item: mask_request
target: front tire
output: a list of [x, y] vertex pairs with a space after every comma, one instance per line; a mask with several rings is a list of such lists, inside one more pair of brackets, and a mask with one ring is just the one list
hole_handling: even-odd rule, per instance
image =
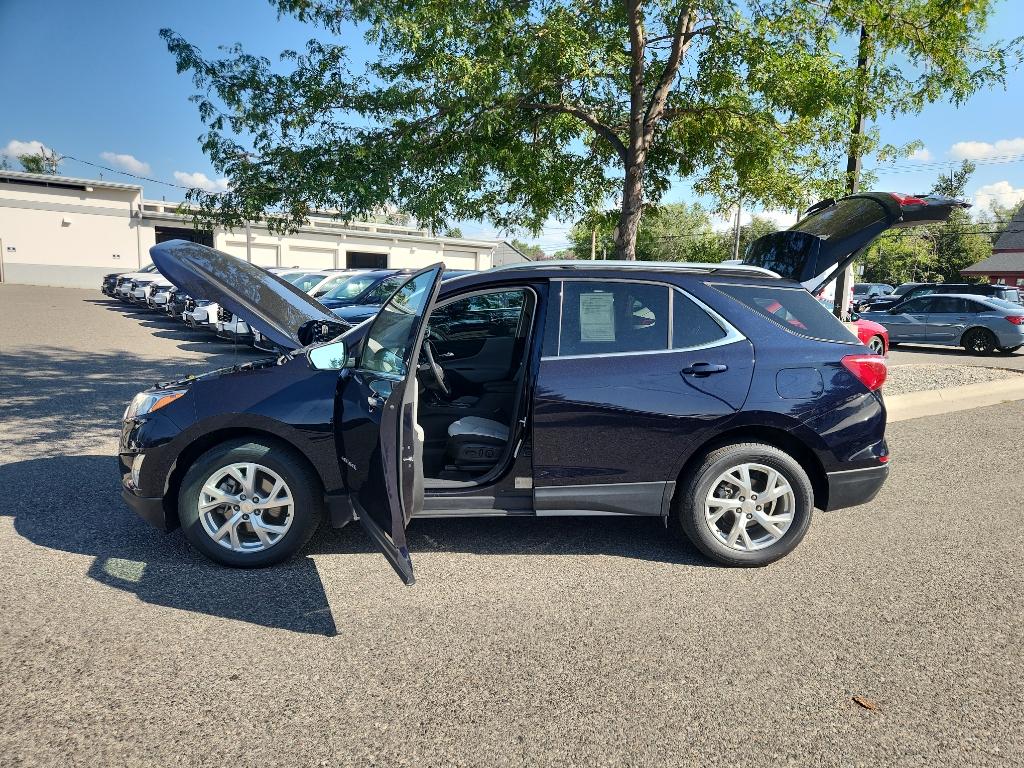
[[997, 345], [997, 340], [992, 332], [983, 328], [975, 328], [965, 334], [962, 340], [963, 346], [966, 351], [978, 355], [988, 355], [992, 353]]
[[275, 441], [241, 440], [228, 441], [211, 449], [196, 460], [185, 475], [178, 500], [179, 519], [185, 536], [194, 547], [211, 560], [224, 565], [243, 568], [268, 566], [288, 560], [309, 541], [323, 517], [323, 503], [320, 480], [302, 457], [285, 445]]
[[725, 446], [710, 452], [684, 483], [673, 507], [673, 526], [706, 556], [722, 565], [750, 567], [764, 566], [787, 555], [799, 544], [809, 527], [813, 510], [813, 490], [807, 473], [790, 455], [773, 446], [757, 443], [739, 443]]

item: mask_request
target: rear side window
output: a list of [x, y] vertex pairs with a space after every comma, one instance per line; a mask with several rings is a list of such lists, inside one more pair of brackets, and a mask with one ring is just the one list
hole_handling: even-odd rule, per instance
[[673, 349], [684, 349], [702, 346], [719, 341], [727, 335], [726, 331], [703, 309], [690, 299], [677, 291], [673, 291], [673, 324], [672, 345]]
[[667, 286], [627, 282], [567, 281], [563, 283], [562, 312], [558, 350], [559, 356], [664, 350], [668, 348], [669, 291]]
[[735, 285], [731, 284], [714, 284], [713, 287], [745, 305], [757, 313], [776, 323], [791, 333], [811, 338], [850, 343], [854, 341], [851, 332], [808, 292], [801, 288], [782, 288], [770, 286]]

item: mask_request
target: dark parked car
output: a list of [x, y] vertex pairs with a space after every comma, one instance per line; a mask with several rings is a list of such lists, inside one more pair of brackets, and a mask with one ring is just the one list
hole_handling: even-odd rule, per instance
[[873, 311], [885, 310], [896, 306], [913, 299], [933, 294], [967, 294], [1000, 299], [1014, 303], [1021, 304], [1020, 292], [1016, 287], [999, 284], [975, 283], [920, 283], [908, 285], [912, 286], [902, 294], [878, 297], [868, 302], [864, 308]]
[[990, 354], [995, 351], [1012, 354], [1024, 345], [1024, 306], [994, 298], [963, 294], [935, 294], [913, 298], [885, 311], [862, 313], [861, 317], [883, 324], [889, 333], [890, 343], [921, 343], [963, 347], [969, 352], [977, 354]]
[[[884, 358], [872, 354], [800, 285], [755, 267], [633, 262], [538, 262], [472, 274], [441, 283], [441, 264], [405, 277], [375, 318], [348, 330], [321, 303], [267, 272], [201, 245], [179, 241], [159, 244], [151, 252], [162, 273], [188, 293], [205, 295], [237, 314], [290, 354], [151, 388], [136, 397], [125, 412], [119, 453], [125, 499], [141, 516], [163, 529], [181, 526], [192, 545], [219, 563], [242, 567], [275, 564], [300, 550], [325, 515], [338, 527], [357, 519], [406, 583], [414, 581], [405, 528], [414, 517], [638, 515], [658, 517], [720, 564], [762, 566], [791, 552], [809, 527], [813, 507], [830, 510], [871, 501], [886, 478], [885, 407], [879, 391], [887, 373]], [[811, 220], [821, 239], [851, 237], [845, 207], [862, 208], [862, 196], [834, 202], [807, 217], [829, 216], [836, 229]], [[832, 248], [817, 267], [835, 272], [853, 258], [859, 245], [848, 252]]]
[[853, 307], [858, 308], [868, 303], [875, 298], [889, 295], [893, 293], [894, 287], [888, 284], [872, 283], [859, 283], [854, 285], [853, 290]]

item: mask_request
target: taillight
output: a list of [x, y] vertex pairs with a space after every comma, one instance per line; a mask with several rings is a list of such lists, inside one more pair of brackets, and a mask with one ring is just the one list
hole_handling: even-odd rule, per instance
[[1024, 316], [1016, 315], [1018, 316], [1007, 316], [1005, 319], [1011, 323], [1018, 326], [1024, 324]]
[[890, 196], [898, 202], [901, 206], [918, 205], [928, 205], [928, 201], [920, 197], [911, 195], [907, 195], [899, 193], [890, 193]]
[[870, 391], [874, 391], [880, 388], [886, 380], [887, 374], [887, 366], [883, 356], [854, 354], [843, 357], [841, 361], [844, 367], [852, 373]]

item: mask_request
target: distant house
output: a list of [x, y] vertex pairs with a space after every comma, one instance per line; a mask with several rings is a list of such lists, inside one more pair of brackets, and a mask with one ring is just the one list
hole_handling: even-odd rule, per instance
[[495, 249], [492, 253], [492, 262], [493, 266], [501, 266], [509, 264], [520, 263], [532, 261], [532, 259], [508, 241], [499, 241]]
[[1024, 206], [1021, 206], [994, 245], [991, 256], [961, 271], [961, 275], [969, 279], [987, 278], [990, 283], [1024, 286]]

